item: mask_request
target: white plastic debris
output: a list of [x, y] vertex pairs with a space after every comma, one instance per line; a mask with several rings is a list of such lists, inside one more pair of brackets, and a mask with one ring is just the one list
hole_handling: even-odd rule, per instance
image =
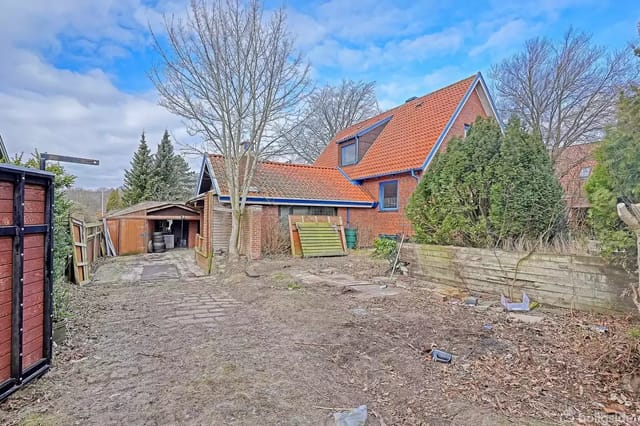
[[347, 412], [334, 413], [334, 418], [336, 426], [364, 426], [366, 423], [368, 414], [366, 405], [362, 405], [352, 410]]
[[504, 308], [508, 311], [519, 311], [523, 312], [525, 311], [529, 311], [529, 305], [530, 301], [528, 295], [523, 291], [522, 303], [512, 302], [503, 295], [501, 295], [501, 303]]

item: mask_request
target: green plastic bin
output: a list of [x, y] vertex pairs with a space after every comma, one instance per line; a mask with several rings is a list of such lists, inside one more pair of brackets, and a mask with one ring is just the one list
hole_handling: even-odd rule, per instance
[[345, 234], [346, 244], [348, 249], [356, 249], [357, 245], [357, 229], [353, 228], [348, 228], [346, 229], [345, 230]]

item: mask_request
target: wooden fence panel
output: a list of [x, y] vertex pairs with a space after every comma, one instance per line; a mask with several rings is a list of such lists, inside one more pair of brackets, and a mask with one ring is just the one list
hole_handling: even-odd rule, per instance
[[52, 348], [53, 286], [52, 277], [53, 174], [12, 166], [0, 165], [0, 401], [25, 384], [48, 371], [51, 362]]
[[9, 237], [1, 237], [0, 240], [0, 384], [10, 378], [11, 372], [11, 336], [12, 314], [12, 285], [13, 269], [12, 265], [13, 251], [13, 238]]

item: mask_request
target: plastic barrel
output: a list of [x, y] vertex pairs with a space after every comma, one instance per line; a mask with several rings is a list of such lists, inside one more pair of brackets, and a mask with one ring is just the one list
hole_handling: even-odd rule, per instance
[[345, 234], [346, 244], [348, 249], [355, 249], [357, 245], [357, 229], [352, 228], [348, 228], [346, 229], [345, 230]]

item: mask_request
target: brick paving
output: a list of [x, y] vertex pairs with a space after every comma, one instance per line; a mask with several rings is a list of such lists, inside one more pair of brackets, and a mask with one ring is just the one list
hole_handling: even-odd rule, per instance
[[239, 306], [240, 303], [225, 295], [200, 294], [197, 298], [190, 295], [177, 296], [173, 301], [165, 303], [166, 307], [174, 309], [169, 315], [165, 317], [165, 322], [169, 325], [176, 323], [183, 325], [191, 325], [214, 326], [228, 315], [230, 311]]

